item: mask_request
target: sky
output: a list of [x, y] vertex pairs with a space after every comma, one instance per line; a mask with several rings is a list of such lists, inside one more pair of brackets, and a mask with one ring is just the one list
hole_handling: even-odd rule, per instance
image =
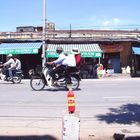
[[[108, 29], [120, 29], [131, 30], [140, 29], [140, 0], [46, 0], [46, 16], [47, 22], [51, 22], [55, 23], [56, 27], [56, 29], [70, 29], [70, 24], [72, 29]], [[16, 27], [23, 26], [43, 26], [43, 0], [0, 0], [0, 32], [16, 31]]]

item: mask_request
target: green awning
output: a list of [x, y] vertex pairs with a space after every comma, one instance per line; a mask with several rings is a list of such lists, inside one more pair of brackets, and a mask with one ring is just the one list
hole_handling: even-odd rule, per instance
[[0, 54], [36, 54], [38, 53], [38, 49], [41, 47], [42, 43], [4, 43], [0, 44]]
[[100, 58], [102, 55], [102, 51], [99, 46], [98, 44], [48, 44], [48, 48], [46, 52], [46, 57], [51, 58], [59, 57], [58, 56], [56, 52], [56, 48], [59, 46], [61, 46], [63, 48], [64, 52], [68, 53], [69, 54], [72, 50], [72, 48], [78, 48], [79, 52], [80, 52], [82, 57], [89, 58]]

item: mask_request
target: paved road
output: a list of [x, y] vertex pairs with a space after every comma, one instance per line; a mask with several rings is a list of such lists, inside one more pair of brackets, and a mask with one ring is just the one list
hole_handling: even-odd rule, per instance
[[[109, 140], [114, 133], [116, 132], [128, 134], [140, 134], [139, 125], [140, 121], [139, 117], [140, 115], [139, 111], [140, 107], [140, 93], [139, 89], [140, 79], [136, 78], [111, 79], [102, 79], [82, 80], [80, 88], [78, 91], [74, 91], [76, 99], [76, 110], [80, 112], [80, 119], [81, 121], [80, 126], [81, 132], [80, 134], [81, 140], [99, 139], [103, 138], [105, 140], [105, 136]], [[1, 81], [0, 82], [0, 135], [7, 135], [44, 135], [49, 134], [61, 139], [62, 123], [62, 119], [63, 115], [67, 110], [67, 91], [61, 89], [54, 91], [50, 91], [46, 88], [42, 91], [34, 91], [30, 88], [28, 80], [24, 80], [21, 84], [12, 84]]]

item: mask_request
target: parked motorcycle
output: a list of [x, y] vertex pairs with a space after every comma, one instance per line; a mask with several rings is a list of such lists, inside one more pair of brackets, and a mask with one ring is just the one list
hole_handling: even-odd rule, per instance
[[9, 77], [6, 78], [5, 71], [6, 68], [3, 66], [1, 62], [0, 63], [0, 79], [6, 81], [11, 82], [16, 84], [20, 83], [24, 76], [23, 75], [22, 71], [21, 70], [17, 71], [14, 72], [13, 75], [12, 79]]
[[[42, 71], [38, 72], [36, 72], [32, 69], [33, 70], [29, 70], [29, 76], [31, 77], [30, 84], [31, 88], [36, 91], [38, 91], [43, 90], [45, 86], [47, 86], [51, 87], [52, 85], [52, 78], [49, 74], [49, 72], [52, 68], [52, 66], [48, 64], [49, 65], [47, 65], [44, 67], [43, 67]], [[65, 76], [65, 72], [60, 74], [55, 74], [57, 80], [57, 84], [53, 86], [60, 88], [61, 87], [65, 87], [63, 88], [68, 89], [69, 87], [69, 86], [66, 81]], [[74, 90], [78, 89], [80, 84], [80, 80], [81, 80], [79, 76], [79, 72], [75, 72], [70, 74], [71, 78], [71, 83], [72, 81], [71, 88]]]

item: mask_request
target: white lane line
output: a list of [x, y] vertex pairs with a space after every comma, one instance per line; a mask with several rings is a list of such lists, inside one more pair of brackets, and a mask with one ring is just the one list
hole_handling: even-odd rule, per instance
[[133, 96], [112, 96], [114, 97], [109, 96], [111, 97], [103, 97], [103, 99], [133, 99], [137, 97]]

